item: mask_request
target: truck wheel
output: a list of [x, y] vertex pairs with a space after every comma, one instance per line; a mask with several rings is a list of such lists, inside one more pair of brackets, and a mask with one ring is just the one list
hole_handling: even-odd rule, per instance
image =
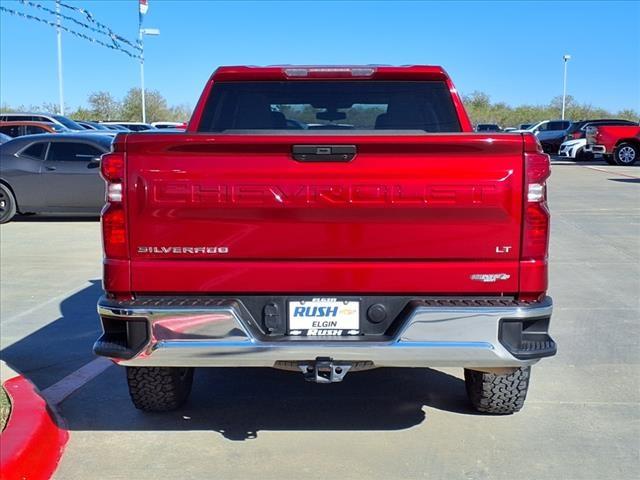
[[511, 414], [517, 412], [523, 407], [529, 385], [530, 367], [522, 367], [509, 374], [500, 375], [465, 369], [465, 383], [468, 397], [474, 408], [482, 413], [501, 414]]
[[9, 222], [15, 215], [17, 210], [15, 197], [9, 188], [5, 184], [0, 184], [0, 225]]
[[630, 143], [626, 142], [622, 142], [614, 149], [613, 159], [616, 165], [625, 166], [631, 165], [635, 164], [638, 159], [640, 155], [640, 149], [637, 145]]
[[127, 379], [130, 395], [135, 407], [141, 410], [151, 412], [160, 412], [174, 410], [181, 406], [189, 396], [193, 380], [194, 368], [158, 367], [126, 367]]

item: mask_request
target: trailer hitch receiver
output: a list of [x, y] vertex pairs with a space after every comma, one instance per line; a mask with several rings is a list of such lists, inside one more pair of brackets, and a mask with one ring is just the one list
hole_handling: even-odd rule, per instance
[[341, 382], [351, 368], [351, 364], [346, 362], [335, 362], [331, 359], [327, 357], [318, 357], [315, 361], [307, 362], [303, 362], [298, 365], [299, 369], [301, 370], [306, 381], [318, 383], [330, 383]]

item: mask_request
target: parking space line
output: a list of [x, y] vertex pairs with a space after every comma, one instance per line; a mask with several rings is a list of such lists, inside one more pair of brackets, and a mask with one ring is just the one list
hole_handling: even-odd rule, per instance
[[44, 390], [41, 393], [46, 400], [52, 405], [58, 405], [70, 395], [113, 365], [112, 361], [103, 357], [98, 357]]
[[612, 171], [597, 167], [591, 166], [583, 166], [583, 168], [594, 170], [614, 175], [622, 176], [630, 178], [639, 179], [640, 179], [640, 177], [635, 176], [623, 173]]

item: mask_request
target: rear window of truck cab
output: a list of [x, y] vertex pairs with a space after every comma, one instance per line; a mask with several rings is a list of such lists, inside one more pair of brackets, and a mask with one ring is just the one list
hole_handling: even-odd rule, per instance
[[298, 133], [344, 130], [382, 130], [432, 132], [460, 132], [461, 128], [450, 92], [445, 83], [440, 81], [306, 81], [216, 82], [205, 105], [198, 132], [226, 132], [260, 130], [294, 130]]

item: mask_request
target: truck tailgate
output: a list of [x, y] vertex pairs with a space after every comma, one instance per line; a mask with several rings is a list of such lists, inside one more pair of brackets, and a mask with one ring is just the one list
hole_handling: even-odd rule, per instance
[[[131, 285], [134, 292], [217, 293], [249, 292], [324, 293], [504, 293], [517, 292], [523, 191], [523, 140], [521, 135], [482, 135], [465, 133], [409, 135], [287, 135], [144, 134], [128, 136], [126, 198], [131, 256]], [[329, 147], [354, 145], [357, 153], [350, 161], [299, 161], [292, 157], [293, 146]]]

